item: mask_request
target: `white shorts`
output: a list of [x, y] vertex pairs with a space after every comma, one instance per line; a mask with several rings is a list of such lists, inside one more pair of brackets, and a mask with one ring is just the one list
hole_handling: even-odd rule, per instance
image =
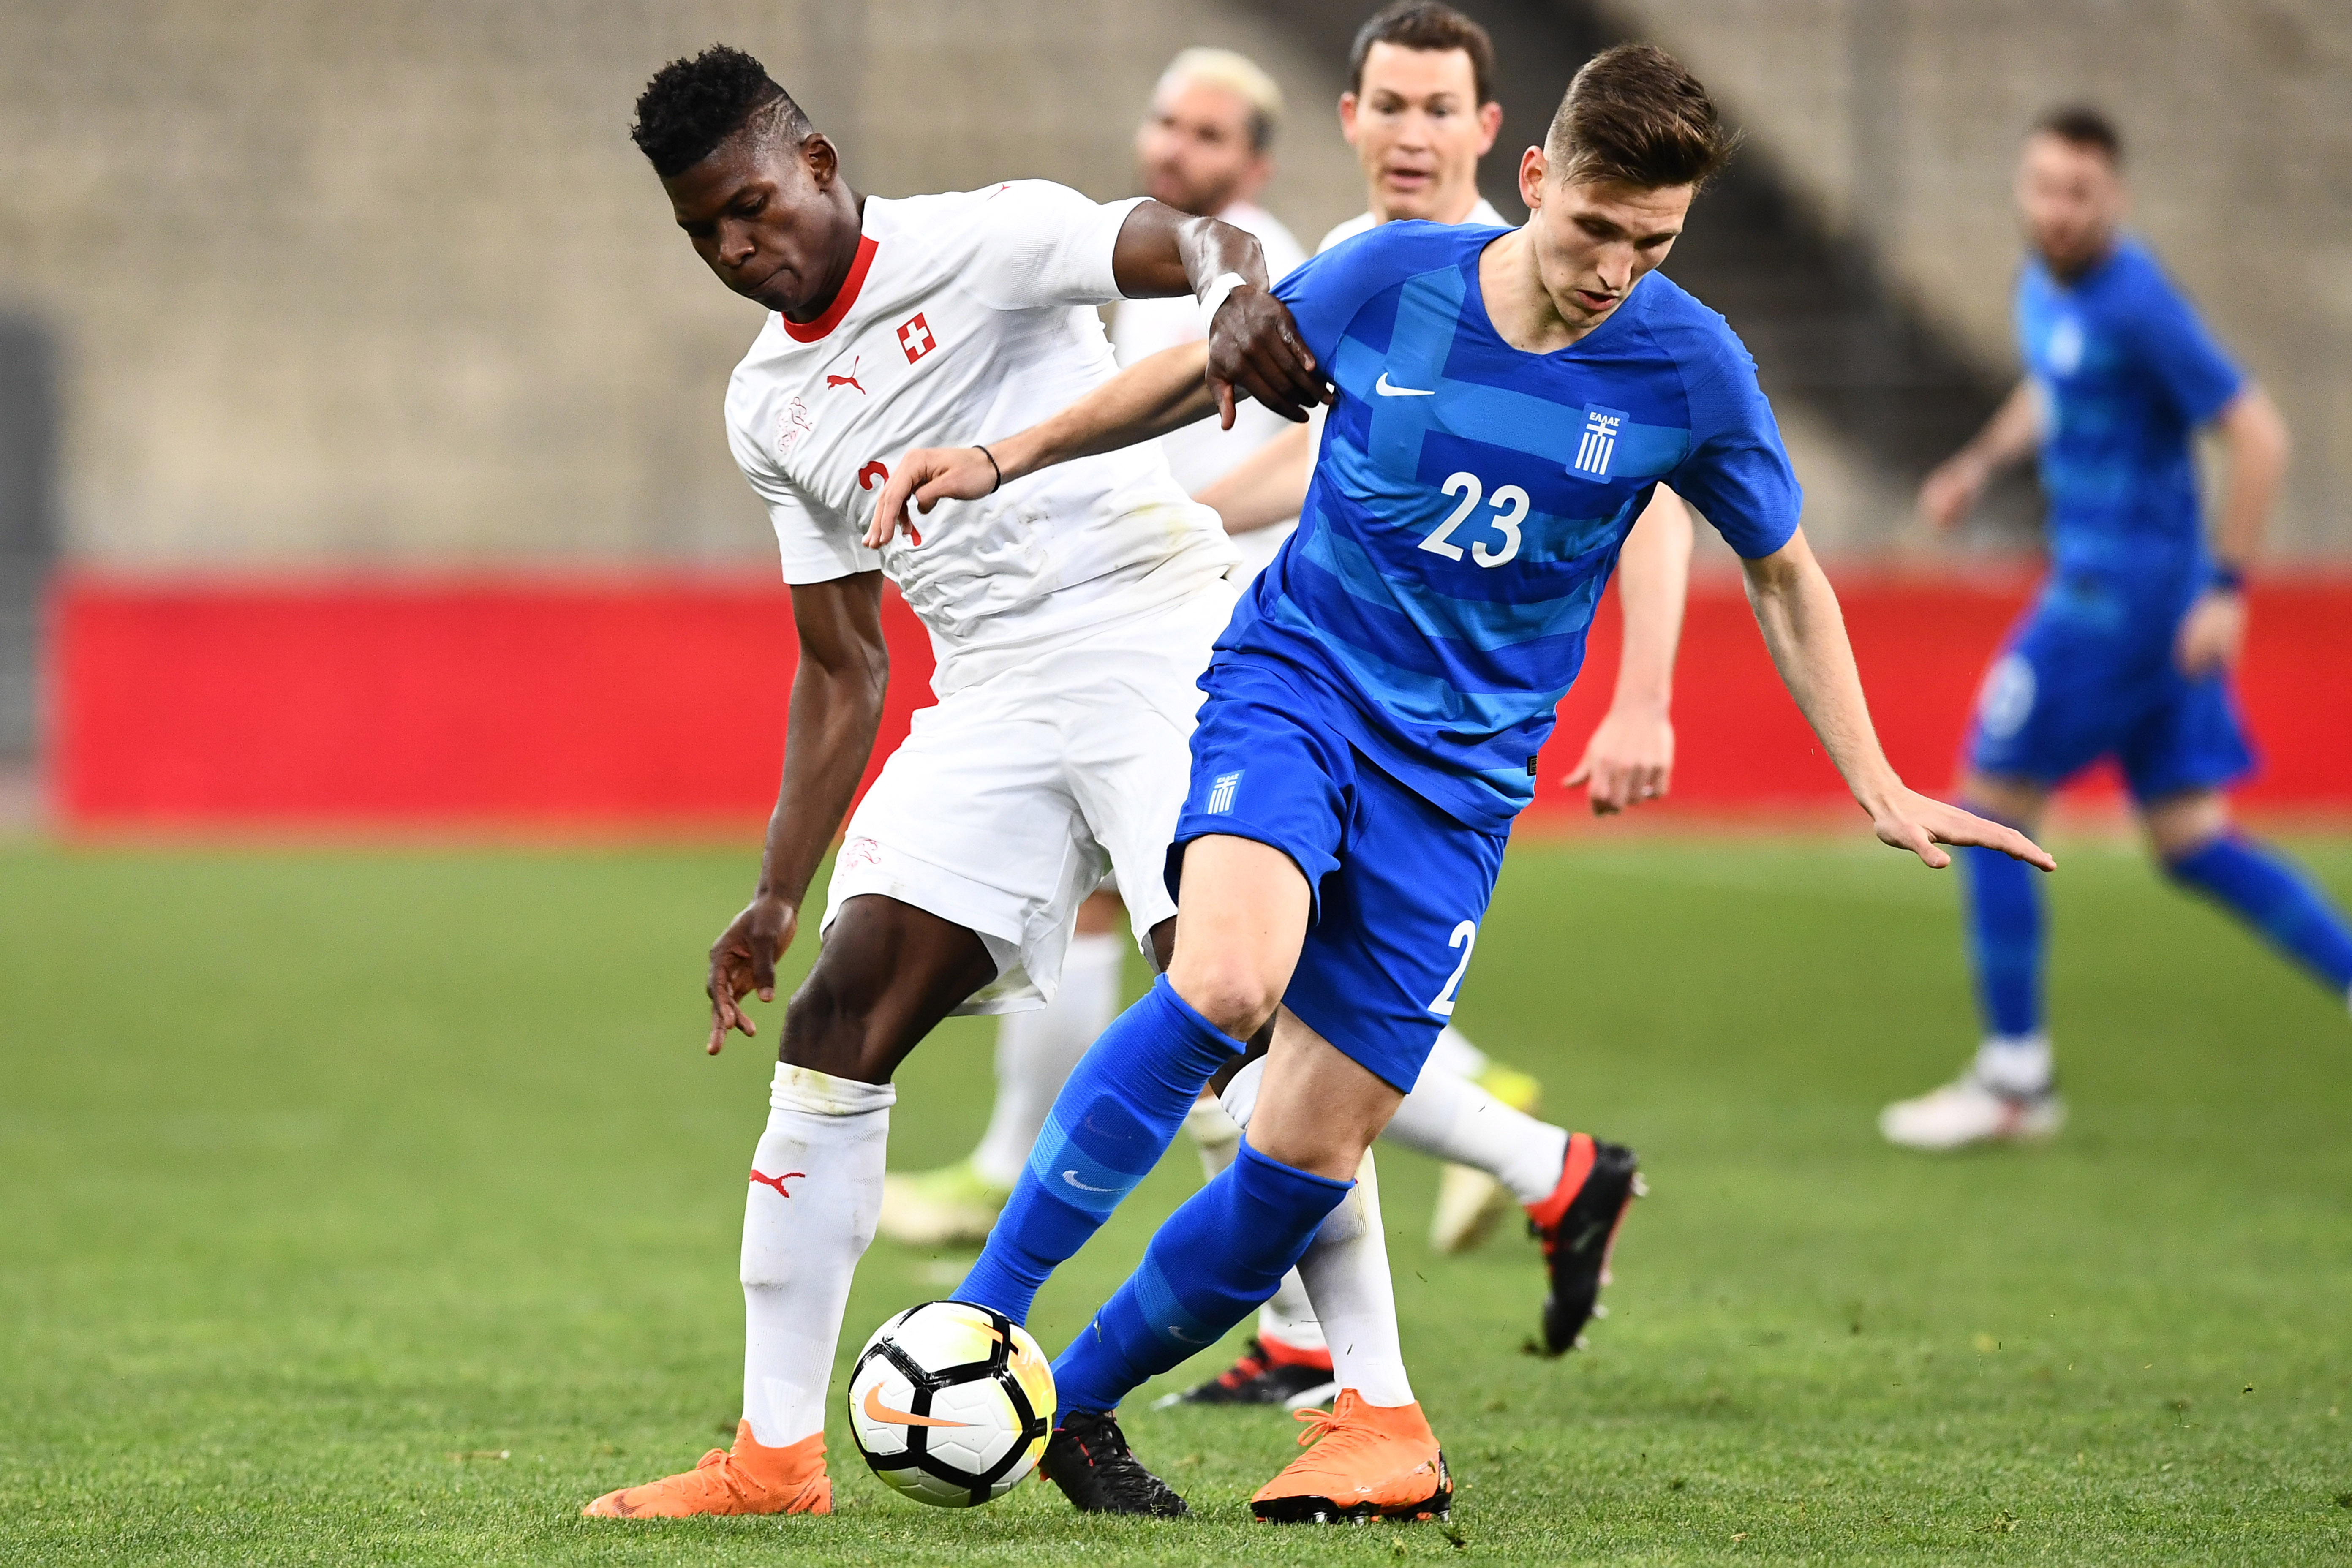
[[1235, 589], [1221, 579], [1180, 601], [1042, 652], [1032, 665], [953, 692], [915, 713], [911, 729], [853, 816], [831, 880], [821, 933], [828, 931], [848, 898], [882, 894], [973, 931], [996, 962], [997, 978], [956, 1010], [990, 1015], [1043, 1005], [1054, 997], [1077, 906], [1114, 871], [1139, 943], [1176, 910], [1165, 886], [1165, 858], [1190, 779], [1189, 741], [1202, 696], [1196, 683], [1233, 609]]

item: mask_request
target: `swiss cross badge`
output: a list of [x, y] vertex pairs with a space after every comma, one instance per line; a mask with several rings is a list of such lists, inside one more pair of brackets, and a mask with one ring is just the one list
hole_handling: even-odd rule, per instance
[[935, 340], [923, 314], [919, 312], [897, 329], [898, 339], [909, 364], [918, 362], [936, 347]]

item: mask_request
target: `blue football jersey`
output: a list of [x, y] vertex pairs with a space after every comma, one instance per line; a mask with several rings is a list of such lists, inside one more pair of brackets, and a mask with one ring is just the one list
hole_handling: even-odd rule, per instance
[[2094, 269], [2070, 283], [2058, 280], [2037, 258], [2024, 267], [2015, 294], [2015, 321], [2023, 357], [2042, 405], [2040, 474], [2048, 502], [2051, 553], [2060, 575], [2096, 579], [2133, 600], [2154, 598], [2175, 607], [2201, 584], [2205, 547], [2190, 437], [2237, 396], [2244, 380], [2146, 247], [2126, 238]]
[[1480, 254], [1507, 229], [1402, 221], [1382, 226], [1311, 260], [1276, 286], [1340, 395], [1329, 415], [1299, 528], [1244, 596], [1202, 685], [1212, 690], [1247, 664], [1272, 669], [1378, 764], [1462, 822], [1504, 827], [1532, 795], [1532, 763], [1582, 661], [1591, 619], [1623, 540], [1662, 479], [1685, 497], [1746, 558], [1776, 552], [1796, 531], [1801, 495], [1749, 356], [1723, 320], [1660, 273], [1646, 275], [1606, 321], [1574, 344], [1548, 355], [1521, 352], [1502, 340], [1489, 321], [1476, 277]]

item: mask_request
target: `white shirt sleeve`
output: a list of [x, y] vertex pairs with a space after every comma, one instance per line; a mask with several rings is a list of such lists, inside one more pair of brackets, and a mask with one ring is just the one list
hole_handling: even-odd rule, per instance
[[1066, 186], [1041, 179], [1010, 182], [982, 196], [975, 216], [977, 241], [963, 281], [973, 295], [993, 310], [1020, 310], [1063, 306], [1095, 306], [1120, 300], [1112, 263], [1118, 233], [1141, 196], [1101, 205]]
[[812, 584], [880, 568], [880, 553], [864, 547], [857, 531], [845, 521], [834, 518], [800, 491], [730, 420], [730, 442], [740, 468], [765, 508], [778, 540], [782, 580], [789, 585]]

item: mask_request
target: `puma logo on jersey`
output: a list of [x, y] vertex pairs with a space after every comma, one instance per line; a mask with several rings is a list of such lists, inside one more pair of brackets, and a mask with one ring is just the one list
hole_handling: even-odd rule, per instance
[[828, 390], [843, 386], [854, 387], [862, 395], [866, 395], [856, 374], [858, 367], [859, 356], [853, 358], [852, 373], [846, 375], [827, 374], [825, 384]]

